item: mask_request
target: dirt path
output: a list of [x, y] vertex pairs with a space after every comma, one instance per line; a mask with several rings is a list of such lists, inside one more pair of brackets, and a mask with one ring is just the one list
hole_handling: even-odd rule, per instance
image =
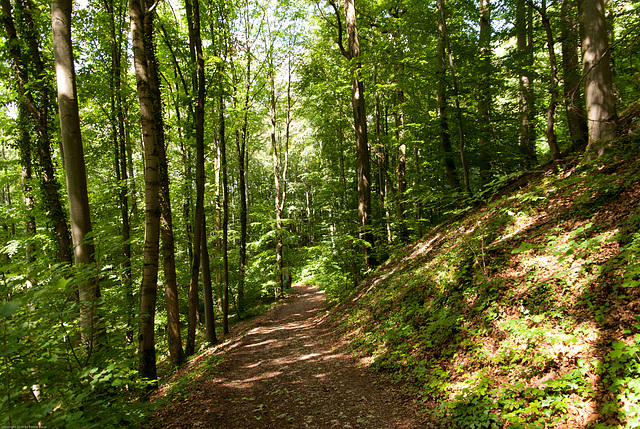
[[356, 361], [340, 350], [341, 346], [328, 323], [323, 322], [321, 310], [325, 295], [316, 288], [308, 285], [297, 285], [288, 298], [254, 323], [244, 335], [237, 338], [227, 349], [224, 361], [218, 365], [211, 375], [198, 384], [188, 398], [159, 409], [151, 423], [153, 429], [178, 428], [403, 428], [420, 428], [419, 406], [395, 390], [378, 374], [358, 367]]

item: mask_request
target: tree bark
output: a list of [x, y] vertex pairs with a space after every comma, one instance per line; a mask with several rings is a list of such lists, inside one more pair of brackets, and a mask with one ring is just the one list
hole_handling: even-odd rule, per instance
[[361, 65], [360, 60], [360, 49], [354, 0], [344, 0], [344, 9], [346, 24], [346, 29], [348, 44], [345, 50], [342, 41], [343, 37], [341, 19], [335, 3], [330, 2], [336, 15], [338, 27], [338, 45], [343, 56], [352, 64], [350, 69], [351, 81], [352, 104], [356, 142], [356, 168], [359, 224], [361, 231], [361, 235], [365, 242], [365, 251], [366, 265], [371, 269], [378, 264], [375, 254], [375, 242], [373, 233], [371, 229], [371, 184], [370, 161], [367, 127], [367, 120], [364, 93], [364, 84], [360, 78]]
[[205, 338], [208, 344], [213, 345], [217, 343], [217, 340], [215, 328], [215, 316], [213, 302], [212, 282], [211, 277], [210, 260], [207, 239], [206, 217], [203, 213], [203, 220], [201, 246], [201, 271], [203, 282], [203, 295], [204, 307], [205, 329]]
[[220, 160], [222, 172], [223, 215], [222, 218], [222, 251], [223, 265], [222, 270], [223, 282], [222, 301], [223, 323], [223, 334], [229, 334], [229, 324], [228, 320], [229, 312], [229, 279], [228, 256], [228, 233], [229, 211], [228, 170], [226, 152], [225, 121], [225, 106], [223, 93], [220, 91], [219, 99], [220, 139]]
[[[72, 0], [53, 0], [51, 8], [53, 40], [61, 136], [64, 156], [69, 209], [74, 250], [74, 261], [77, 266], [84, 267], [95, 264], [95, 250], [91, 235], [92, 227], [91, 223], [83, 145], [81, 133], [71, 35], [71, 22]], [[90, 351], [94, 346], [98, 327], [97, 300], [100, 294], [97, 276], [79, 282], [80, 320], [83, 330], [82, 337]]]
[[480, 173], [480, 180], [482, 185], [489, 183], [492, 179], [491, 165], [492, 159], [491, 150], [489, 146], [492, 139], [491, 110], [491, 103], [492, 97], [490, 80], [491, 82], [491, 21], [490, 4], [489, 0], [479, 0], [480, 25], [479, 40], [478, 45], [480, 57], [480, 76], [478, 107], [479, 131], [479, 137], [478, 144], [480, 155], [479, 165]]
[[397, 184], [396, 205], [398, 221], [398, 233], [399, 239], [403, 242], [408, 241], [408, 230], [405, 223], [406, 219], [405, 213], [406, 209], [406, 192], [407, 188], [406, 171], [406, 164], [407, 148], [405, 140], [405, 132], [404, 125], [405, 121], [403, 108], [405, 100], [404, 92], [401, 88], [396, 91], [396, 109], [394, 113], [396, 129], [396, 137], [398, 142], [398, 146], [396, 168]]
[[526, 0], [516, 0], [516, 17], [517, 49], [520, 57], [519, 61], [520, 65], [519, 78], [519, 105], [520, 117], [519, 144], [523, 159], [525, 168], [532, 168], [537, 162], [537, 157], [535, 147], [535, 130], [534, 126], [535, 110], [533, 87], [533, 75], [531, 69], [533, 65], [533, 60], [531, 6]]
[[[182, 191], [183, 195], [182, 210], [182, 214], [185, 224], [186, 244], [186, 248], [189, 264], [193, 259], [193, 225], [191, 217], [192, 191], [193, 178], [192, 173], [192, 149], [189, 145], [185, 145], [185, 134], [187, 142], [193, 136], [196, 118], [194, 109], [190, 101], [186, 106], [189, 113], [189, 119], [184, 127], [185, 132], [183, 135], [183, 129], [180, 108], [179, 97], [175, 97], [175, 106], [176, 118], [179, 125], [178, 130], [180, 141], [180, 151], [182, 155], [182, 172], [183, 182]], [[180, 83], [176, 82], [176, 93], [180, 93], [180, 84], [181, 82], [186, 98], [190, 98], [190, 94], [197, 91], [193, 91], [189, 86], [176, 56], [175, 51], [169, 40], [165, 27], [161, 25], [165, 43], [170, 52], [174, 68], [174, 76]], [[188, 0], [185, 4], [189, 25], [190, 57], [193, 60], [191, 64], [195, 63], [195, 43], [192, 50], [193, 29], [192, 16], [193, 13], [191, 4]], [[193, 78], [193, 84], [196, 85], [197, 73]]]
[[140, 104], [141, 126], [145, 158], [145, 226], [142, 282], [140, 296], [140, 326], [138, 340], [139, 365], [138, 369], [140, 377], [152, 380], [151, 388], [157, 379], [155, 342], [155, 312], [159, 258], [160, 223], [159, 154], [156, 133], [153, 97], [150, 86], [145, 37], [148, 33], [145, 26], [152, 25], [154, 12], [148, 9], [145, 0], [129, 0], [129, 7], [137, 91]]
[[284, 295], [283, 270], [283, 252], [282, 229], [282, 205], [281, 201], [282, 187], [280, 171], [280, 159], [278, 145], [276, 137], [277, 127], [277, 118], [275, 86], [275, 65], [271, 57], [270, 92], [270, 120], [271, 124], [270, 133], [272, 160], [272, 165], [274, 176], [274, 199], [275, 221], [276, 282], [276, 294], [282, 298]]
[[[386, 179], [388, 166], [388, 159], [386, 149], [382, 140], [382, 130], [381, 105], [379, 93], [376, 91], [374, 99], [375, 136], [376, 143], [374, 146], [374, 157], [377, 161], [378, 167], [378, 191], [380, 207], [381, 212], [385, 214], [384, 216], [385, 220], [386, 240], [388, 245], [392, 245], [392, 235], [390, 215], [386, 202], [388, 197], [389, 185]], [[374, 88], [377, 84], [377, 72], [373, 77], [373, 82]]]
[[[26, 44], [28, 48], [27, 54], [23, 55], [20, 49], [20, 39], [16, 31], [10, 0], [1, 0], [3, 24], [7, 33], [9, 53], [13, 61], [18, 92], [32, 118], [37, 135], [36, 142], [42, 193], [44, 204], [47, 208], [48, 218], [57, 246], [57, 260], [61, 263], [72, 264], [71, 238], [65, 214], [60, 201], [59, 186], [53, 166], [49, 126], [50, 92], [47, 72], [41, 59], [40, 51], [35, 32], [35, 27], [30, 10], [32, 5], [22, 10], [23, 18], [26, 22]], [[29, 78], [27, 58], [33, 62], [36, 75], [33, 80]], [[31, 87], [38, 91], [35, 99], [31, 92]]]
[[580, 60], [578, 54], [578, 28], [576, 0], [562, 0], [561, 10], [562, 18], [561, 24], [562, 28], [561, 41], [562, 39], [562, 58], [564, 89], [565, 107], [568, 125], [572, 142], [570, 150], [586, 147], [588, 139], [588, 129], [584, 113], [584, 105], [581, 93], [581, 83], [582, 77], [580, 69]]
[[546, 0], [542, 0], [542, 6], [536, 8], [541, 17], [542, 24], [545, 31], [546, 36], [550, 70], [550, 86], [549, 90], [550, 98], [549, 105], [547, 111], [547, 123], [545, 131], [547, 138], [547, 142], [554, 160], [558, 161], [561, 157], [554, 128], [555, 118], [555, 113], [557, 106], [559, 94], [559, 82], [557, 70], [557, 61], [554, 47], [555, 43], [551, 26], [547, 13]]
[[579, 7], [582, 41], [582, 58], [589, 137], [587, 151], [590, 155], [600, 157], [605, 153], [611, 142], [616, 137], [617, 117], [613, 84], [607, 25], [605, 14], [605, 0], [579, 0]]
[[29, 131], [28, 115], [27, 108], [24, 102], [18, 102], [18, 118], [17, 122], [20, 135], [19, 145], [20, 153], [21, 179], [26, 217], [25, 222], [25, 230], [29, 236], [29, 240], [26, 249], [25, 261], [27, 264], [27, 282], [29, 282], [29, 286], [33, 286], [36, 282], [31, 273], [33, 265], [36, 259], [36, 245], [33, 239], [36, 234], [36, 221], [34, 213], [35, 203], [33, 196], [32, 182], [33, 178], [32, 153], [32, 144]]
[[170, 185], [164, 128], [160, 82], [157, 69], [157, 61], [153, 44], [152, 24], [144, 28], [147, 33], [145, 38], [150, 90], [153, 98], [154, 116], [158, 153], [160, 212], [160, 222], [161, 248], [164, 272], [164, 281], [165, 301], [167, 313], [168, 341], [170, 359], [174, 365], [179, 365], [184, 362], [185, 356], [182, 346], [177, 281], [175, 261], [175, 244], [170, 194]]
[[245, 162], [246, 154], [246, 145], [248, 137], [248, 121], [250, 90], [251, 68], [251, 54], [249, 50], [247, 52], [247, 70], [244, 102], [241, 138], [237, 140], [236, 151], [238, 165], [240, 201], [240, 233], [239, 278], [238, 289], [238, 311], [241, 313], [245, 311], [245, 300], [244, 296], [245, 282], [245, 272], [247, 264], [247, 259], [248, 213], [246, 181], [245, 182], [246, 170]]
[[456, 108], [456, 116], [458, 125], [460, 153], [464, 182], [464, 190], [467, 195], [471, 196], [472, 194], [470, 186], [469, 169], [467, 163], [465, 151], [466, 149], [466, 142], [463, 125], [461, 108], [459, 98], [460, 100], [456, 70], [454, 66], [453, 57], [450, 44], [446, 21], [444, 4], [443, 0], [438, 0], [437, 3], [439, 11], [439, 15], [440, 23], [439, 28], [441, 33], [442, 33], [449, 61], [449, 67], [451, 71], [454, 93]]
[[[197, 104], [195, 113], [196, 157], [196, 200], [194, 230], [194, 247], [191, 271], [189, 294], [188, 334], [186, 351], [187, 357], [195, 353], [195, 338], [197, 319], [198, 293], [198, 280], [200, 268], [202, 231], [204, 215], [204, 196], [205, 180], [204, 157], [204, 131], [205, 99], [205, 67], [200, 36], [199, 14], [196, 15], [194, 7], [193, 20], [194, 24], [190, 29], [191, 38], [196, 48], [197, 68]], [[197, 20], [198, 24], [194, 25]]]
[[456, 193], [461, 190], [456, 171], [449, 131], [448, 114], [448, 101], [446, 91], [447, 87], [446, 76], [446, 52], [444, 36], [442, 29], [438, 33], [438, 41], [437, 45], [438, 57], [438, 64], [436, 73], [437, 79], [436, 93], [439, 136], [443, 155], [443, 161], [448, 182], [451, 189]]
[[109, 33], [111, 52], [111, 90], [110, 95], [112, 135], [114, 147], [114, 158], [116, 177], [119, 187], [119, 201], [122, 225], [121, 229], [123, 258], [121, 267], [123, 272], [122, 279], [125, 293], [127, 318], [125, 338], [128, 343], [133, 342], [134, 306], [131, 263], [130, 225], [128, 196], [129, 192], [128, 179], [124, 109], [122, 97], [122, 42], [123, 38], [122, 29], [118, 27], [117, 14], [122, 13], [116, 9], [114, 0], [105, 0], [104, 4], [109, 16]]

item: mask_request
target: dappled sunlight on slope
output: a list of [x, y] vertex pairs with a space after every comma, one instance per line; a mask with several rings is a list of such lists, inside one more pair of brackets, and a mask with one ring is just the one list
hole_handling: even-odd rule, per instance
[[392, 258], [357, 290], [352, 300], [340, 307], [334, 316], [363, 363], [396, 376], [421, 398], [433, 417], [454, 427], [553, 427], [557, 428], [618, 427], [640, 425], [640, 324], [637, 316], [640, 312], [640, 217], [640, 163], [635, 159], [608, 159], [606, 166], [577, 165], [556, 173], [551, 166], [515, 179], [482, 206], [468, 210]]

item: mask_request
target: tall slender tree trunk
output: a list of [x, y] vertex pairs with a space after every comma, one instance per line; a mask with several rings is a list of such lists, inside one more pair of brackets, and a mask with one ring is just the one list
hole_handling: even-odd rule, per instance
[[277, 119], [275, 77], [276, 69], [271, 57], [270, 88], [270, 120], [271, 124], [270, 133], [272, 161], [272, 165], [274, 176], [274, 207], [275, 211], [276, 271], [276, 294], [283, 298], [284, 294], [283, 271], [283, 254], [281, 198], [282, 186], [279, 168], [280, 167], [279, 152], [276, 135], [277, 131]]
[[140, 296], [140, 325], [138, 338], [139, 370], [140, 377], [155, 381], [157, 377], [155, 342], [155, 311], [159, 260], [160, 218], [159, 153], [156, 132], [153, 97], [150, 86], [145, 37], [150, 33], [145, 28], [153, 23], [153, 11], [149, 10], [145, 0], [130, 0], [129, 5], [135, 73], [138, 97], [140, 102], [141, 128], [144, 147], [145, 163], [144, 177], [145, 181], [145, 224], [142, 281]]
[[437, 3], [439, 11], [440, 27], [440, 32], [442, 33], [448, 57], [449, 67], [451, 71], [454, 93], [456, 108], [456, 117], [458, 125], [460, 153], [464, 182], [464, 190], [466, 194], [470, 196], [472, 194], [470, 186], [469, 170], [466, 158], [466, 142], [462, 119], [462, 115], [459, 98], [460, 98], [457, 80], [456, 68], [455, 70], [446, 22], [444, 3], [443, 0], [438, 0]]
[[210, 259], [208, 248], [207, 238], [206, 215], [203, 214], [203, 220], [201, 246], [201, 266], [203, 285], [204, 317], [205, 319], [205, 338], [208, 344], [213, 345], [217, 343], [217, 338], [215, 328], [215, 316], [213, 302], [212, 282], [211, 278]]
[[[388, 166], [388, 160], [385, 146], [382, 141], [382, 130], [381, 105], [379, 93], [376, 91], [374, 99], [375, 136], [376, 142], [374, 146], [374, 156], [377, 161], [378, 167], [378, 191], [380, 207], [381, 212], [385, 214], [384, 216], [385, 220], [386, 240], [388, 245], [392, 244], [392, 235], [390, 214], [386, 206], [386, 202], [388, 197], [389, 185], [386, 179]], [[373, 82], [374, 88], [377, 84], [377, 72], [373, 77]]]
[[[71, 237], [67, 223], [67, 218], [62, 207], [59, 192], [59, 186], [53, 166], [49, 123], [50, 95], [49, 82], [45, 68], [42, 62], [34, 24], [30, 10], [32, 6], [27, 2], [29, 7], [22, 10], [23, 18], [26, 23], [26, 46], [28, 46], [28, 55], [23, 56], [20, 48], [21, 44], [19, 37], [16, 31], [10, 0], [1, 0], [3, 24], [7, 33], [9, 53], [13, 61], [16, 79], [16, 84], [20, 98], [24, 100], [25, 105], [33, 121], [37, 136], [36, 141], [39, 171], [43, 199], [48, 215], [48, 222], [51, 226], [54, 237], [57, 244], [57, 260], [62, 263], [72, 264]], [[36, 74], [33, 83], [29, 77], [28, 66], [23, 59], [28, 58], [32, 61]], [[35, 99], [29, 87], [36, 89], [37, 93]]]
[[[74, 247], [74, 260], [76, 265], [83, 267], [95, 264], [95, 251], [93, 241], [90, 235], [92, 231], [82, 137], [81, 133], [71, 35], [72, 0], [54, 0], [51, 7], [52, 19], [53, 41], [61, 136], [63, 148], [72, 236]], [[84, 280], [79, 283], [80, 319], [83, 330], [82, 337], [90, 351], [94, 346], [98, 325], [97, 299], [100, 295], [98, 276]]]
[[398, 143], [396, 170], [397, 182], [396, 206], [399, 225], [398, 226], [398, 234], [401, 241], [405, 243], [408, 238], [408, 230], [405, 223], [406, 219], [405, 213], [406, 209], [406, 193], [407, 189], [406, 170], [406, 166], [407, 146], [405, 140], [406, 133], [404, 127], [405, 121], [403, 108], [405, 100], [404, 92], [401, 88], [396, 91], [396, 108], [394, 113], [396, 129], [396, 136]]
[[33, 286], [36, 280], [31, 273], [36, 257], [36, 245], [33, 240], [36, 234], [36, 221], [34, 213], [35, 202], [33, 196], [32, 179], [33, 181], [32, 150], [32, 144], [29, 129], [28, 112], [24, 102], [18, 102], [18, 118], [17, 123], [19, 128], [20, 138], [19, 143], [20, 155], [21, 177], [23, 196], [23, 200], [26, 214], [25, 221], [25, 230], [29, 237], [29, 239], [26, 249], [25, 261], [27, 265], [27, 281], [29, 287]]
[[480, 180], [482, 185], [489, 183], [492, 179], [491, 165], [492, 159], [492, 154], [490, 146], [492, 138], [491, 111], [491, 106], [492, 94], [490, 80], [491, 82], [491, 21], [490, 4], [489, 0], [479, 0], [480, 25], [479, 41], [478, 45], [480, 57], [479, 90], [478, 108], [479, 130], [479, 136], [478, 145], [480, 153], [479, 167], [480, 171]]
[[222, 91], [220, 91], [219, 100], [220, 138], [220, 159], [222, 174], [223, 213], [222, 216], [222, 255], [223, 263], [222, 270], [223, 282], [222, 301], [223, 323], [223, 330], [224, 334], [229, 334], [229, 324], [228, 320], [229, 312], [229, 279], [228, 256], [228, 234], [229, 212], [228, 170], [226, 152], [225, 121], [225, 109], [224, 96]]
[[247, 205], [246, 180], [245, 182], [246, 170], [245, 165], [246, 149], [246, 145], [248, 137], [248, 120], [250, 89], [251, 63], [251, 54], [247, 51], [247, 81], [245, 89], [245, 98], [244, 100], [241, 139], [237, 139], [236, 152], [238, 165], [239, 183], [238, 189], [240, 193], [239, 197], [240, 201], [240, 244], [239, 264], [238, 303], [238, 310], [241, 314], [245, 309], [245, 300], [244, 296], [245, 292], [245, 272], [247, 264], [248, 209]]
[[185, 233], [187, 241], [186, 245], [187, 249], [188, 259], [191, 263], [193, 259], [193, 225], [191, 217], [192, 193], [192, 189], [191, 184], [193, 183], [192, 164], [192, 156], [191, 147], [184, 144], [184, 141], [181, 141], [182, 158], [183, 164], [183, 178], [184, 182], [183, 191], [183, 202], [182, 213], [185, 224]]
[[[192, 191], [192, 185], [193, 181], [191, 165], [192, 164], [191, 149], [190, 145], [185, 145], [185, 134], [187, 142], [193, 136], [195, 124], [195, 112], [191, 103], [187, 103], [187, 109], [189, 113], [189, 120], [184, 128], [182, 121], [180, 107], [179, 97], [175, 97], [174, 105], [178, 127], [178, 132], [180, 144], [180, 151], [182, 155], [182, 171], [183, 183], [182, 192], [183, 196], [182, 209], [182, 213], [185, 225], [186, 243], [186, 247], [189, 263], [193, 260], [193, 225], [191, 217]], [[193, 91], [189, 86], [176, 57], [175, 51], [169, 40], [165, 27], [161, 25], [165, 43], [170, 52], [174, 68], [174, 77], [181, 83], [185, 94], [188, 99]], [[190, 2], [185, 2], [190, 30], [189, 36], [190, 42], [190, 57], [191, 55], [191, 39], [194, 38], [193, 33], [193, 25], [191, 17], [193, 12]], [[176, 81], [176, 93], [180, 93], [180, 84]], [[195, 63], [195, 51], [193, 54], [193, 63]], [[193, 47], [195, 50], [195, 43]]]
[[603, 155], [608, 147], [616, 136], [617, 120], [608, 36], [607, 24], [605, 14], [605, 0], [580, 0], [578, 4], [581, 28], [582, 48], [582, 59], [587, 117], [588, 121], [589, 139], [587, 150], [589, 154], [599, 157]]
[[118, 20], [121, 12], [114, 0], [105, 0], [105, 7], [110, 16], [109, 31], [111, 50], [111, 86], [112, 90], [110, 94], [112, 131], [113, 137], [116, 178], [119, 186], [119, 203], [121, 212], [122, 248], [123, 253], [122, 268], [122, 277], [125, 294], [127, 319], [126, 326], [125, 338], [128, 343], [133, 342], [134, 304], [132, 278], [130, 232], [129, 204], [128, 197], [129, 192], [128, 179], [126, 141], [124, 110], [122, 95], [122, 49], [123, 33]]
[[158, 68], [153, 41], [153, 25], [151, 21], [145, 28], [146, 35], [145, 40], [148, 69], [149, 85], [153, 101], [153, 109], [158, 151], [158, 171], [160, 206], [160, 220], [161, 248], [164, 273], [164, 279], [165, 301], [167, 312], [168, 342], [171, 361], [176, 365], [180, 365], [186, 358], [182, 347], [176, 270], [175, 261], [175, 245], [172, 216], [168, 164], [166, 152], [166, 140], [165, 136], [160, 81], [158, 73]]
[[520, 117], [519, 144], [524, 162], [526, 168], [532, 168], [537, 162], [537, 157], [535, 147], [535, 129], [534, 125], [535, 111], [533, 85], [533, 75], [531, 69], [533, 65], [532, 26], [531, 9], [531, 4], [526, 0], [516, 0], [516, 17], [517, 49], [520, 55], [519, 88], [519, 103]]
[[555, 42], [549, 18], [547, 14], [547, 9], [546, 0], [542, 0], [542, 7], [536, 7], [541, 17], [542, 24], [545, 31], [547, 42], [547, 47], [550, 69], [550, 90], [549, 88], [550, 98], [549, 105], [547, 111], [547, 123], [545, 132], [552, 157], [556, 161], [560, 159], [560, 153], [554, 128], [555, 120], [555, 113], [557, 106], [559, 95], [559, 83], [555, 50], [554, 46]]
[[452, 190], [456, 192], [461, 190], [456, 171], [451, 142], [449, 129], [447, 87], [446, 74], [446, 52], [444, 36], [442, 29], [438, 33], [438, 41], [437, 48], [438, 52], [437, 83], [436, 92], [439, 136], [443, 155], [443, 162], [448, 183]]
[[[414, 157], [415, 189], [420, 190], [422, 186], [421, 162], [420, 151], [419, 147], [418, 142], [414, 142]], [[416, 218], [418, 226], [418, 237], [422, 237], [423, 231], [422, 225], [423, 225], [422, 219], [423, 217], [423, 203], [419, 198], [415, 203], [416, 214]]]
[[352, 63], [350, 71], [351, 79], [352, 106], [354, 118], [354, 124], [356, 140], [356, 169], [358, 200], [358, 215], [361, 234], [365, 242], [365, 255], [367, 267], [374, 268], [378, 263], [375, 254], [375, 241], [373, 232], [371, 228], [371, 184], [370, 161], [367, 127], [367, 121], [364, 91], [364, 84], [360, 78], [361, 65], [360, 60], [360, 49], [354, 0], [344, 0], [344, 9], [346, 22], [347, 48], [345, 49], [343, 43], [342, 25], [339, 13], [335, 3], [330, 2], [336, 15], [338, 26], [338, 45], [343, 56]]
[[367, 266], [371, 268], [377, 265], [374, 236], [371, 227], [372, 222], [371, 215], [371, 187], [370, 158], [368, 142], [367, 121], [365, 103], [364, 84], [359, 76], [361, 67], [359, 63], [360, 51], [354, 0], [345, 0], [346, 29], [348, 38], [349, 57], [356, 60], [356, 66], [351, 70], [352, 78], [351, 82], [354, 123], [356, 130], [356, 163], [358, 198], [358, 212], [364, 240], [368, 244], [365, 250]]
[[[291, 142], [291, 134], [292, 112], [293, 107], [292, 90], [293, 69], [292, 60], [292, 53], [289, 51], [288, 60], [287, 87], [286, 92], [285, 134], [282, 179], [282, 197], [280, 203], [280, 214], [284, 213], [284, 208], [288, 190], [287, 186], [288, 182], [289, 154], [289, 149]], [[289, 268], [283, 266], [283, 287], [291, 287], [291, 273]], [[284, 255], [283, 253], [282, 263], [284, 264]]]
[[[11, 187], [8, 183], [0, 188], [0, 203], [5, 204], [5, 202], [9, 208], [12, 204], [11, 193]], [[8, 221], [3, 223], [2, 227], [7, 234], [6, 239], [7, 241], [11, 238], [15, 237], [16, 232], [15, 223], [12, 219], [8, 219]], [[7, 158], [5, 148], [5, 144], [3, 141], [1, 148], [1, 158], [5, 167], [3, 169], [6, 176], [7, 170]], [[30, 285], [30, 280], [27, 280], [28, 284]], [[6, 259], [9, 260], [9, 256], [6, 256]]]
[[241, 139], [237, 139], [236, 153], [237, 157], [239, 178], [240, 220], [239, 267], [238, 298], [237, 298], [239, 314], [245, 311], [245, 273], [248, 261], [247, 252], [248, 228], [248, 197], [246, 176], [247, 174], [247, 156], [246, 149], [248, 138], [248, 127], [250, 95], [252, 76], [252, 53], [251, 49], [252, 45], [249, 34], [251, 21], [249, 17], [248, 2], [245, 6], [245, 13], [244, 18], [245, 22], [246, 70], [243, 107], [242, 108], [242, 116]]
[[581, 84], [582, 76], [580, 68], [580, 60], [578, 54], [578, 30], [577, 9], [576, 0], [562, 0], [561, 11], [562, 19], [561, 23], [562, 27], [561, 39], [562, 43], [562, 56], [564, 91], [565, 107], [568, 125], [572, 142], [570, 150], [586, 147], [588, 139], [588, 130], [587, 123], [585, 119], [583, 99], [581, 93]]
[[[189, 357], [195, 352], [195, 338], [197, 318], [199, 276], [201, 256], [201, 247], [204, 212], [204, 196], [205, 180], [204, 157], [204, 126], [205, 104], [205, 68], [201, 40], [199, 44], [200, 36], [199, 14], [194, 7], [193, 12], [193, 27], [190, 27], [190, 34], [196, 49], [197, 79], [197, 99], [195, 128], [196, 140], [196, 200], [194, 230], [194, 248], [192, 261], [189, 294], [189, 305], [188, 334], [186, 352]], [[197, 19], [198, 24], [194, 25]]]
[[315, 228], [315, 217], [314, 200], [312, 192], [311, 187], [308, 182], [305, 181], [306, 212], [307, 216], [307, 226], [308, 245], [311, 246], [315, 245], [315, 238], [314, 234]]

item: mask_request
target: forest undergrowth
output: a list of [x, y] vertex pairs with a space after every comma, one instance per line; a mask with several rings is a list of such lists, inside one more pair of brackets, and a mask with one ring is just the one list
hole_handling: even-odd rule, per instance
[[484, 201], [464, 211], [392, 257], [358, 288], [335, 298], [332, 316], [353, 353], [359, 355], [363, 364], [389, 374], [421, 399], [429, 419], [456, 428], [640, 428], [640, 244], [640, 160], [635, 149], [590, 162], [578, 158], [568, 159], [559, 169], [550, 163], [522, 175], [497, 182]]

